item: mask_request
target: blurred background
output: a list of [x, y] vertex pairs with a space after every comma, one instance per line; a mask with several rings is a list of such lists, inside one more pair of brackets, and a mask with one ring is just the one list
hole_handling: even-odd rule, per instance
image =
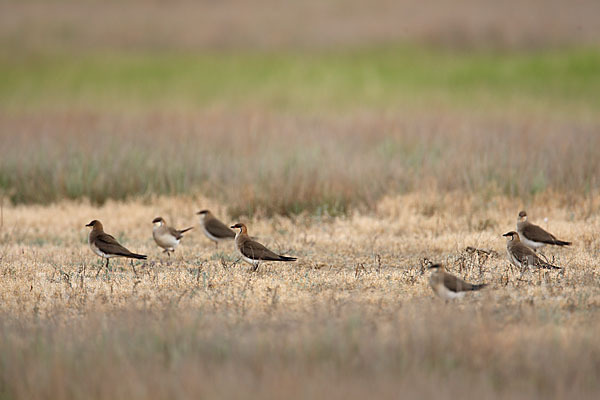
[[541, 194], [559, 194], [569, 201], [590, 197], [598, 191], [600, 80], [600, 2], [592, 0], [571, 1], [547, 0], [518, 1], [438, 0], [425, 2], [404, 0], [206, 1], [78, 0], [27, 1], [1, 0], [0, 5], [0, 192], [13, 203], [47, 203], [65, 199], [90, 199], [93, 203], [159, 195], [204, 195], [224, 202], [232, 216], [261, 214], [343, 214], [353, 209], [371, 210], [383, 196], [414, 191], [461, 192], [470, 195], [502, 195], [530, 199]]

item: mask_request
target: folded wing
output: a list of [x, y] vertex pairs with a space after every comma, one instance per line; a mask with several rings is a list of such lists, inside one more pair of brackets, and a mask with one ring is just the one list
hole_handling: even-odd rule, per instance
[[558, 240], [555, 236], [536, 225], [528, 223], [525, 227], [524, 225], [522, 232], [525, 237], [530, 240], [536, 242], [562, 246], [566, 245], [570, 245], [572, 243]]
[[123, 257], [142, 258], [146, 258], [146, 256], [141, 255], [133, 253], [123, 246], [117, 242], [117, 240], [112, 236], [105, 233], [101, 233], [96, 236], [96, 246], [103, 252], [107, 254], [125, 256]]
[[248, 239], [242, 243], [240, 247], [240, 251], [244, 256], [253, 260], [276, 261], [293, 261], [297, 258], [281, 256], [271, 251], [261, 244], [250, 239]]
[[216, 218], [213, 218], [205, 222], [205, 227], [208, 232], [212, 235], [218, 238], [235, 238], [235, 232], [228, 227]]
[[178, 240], [179, 240], [183, 237], [183, 233], [184, 233], [194, 228], [192, 227], [190, 227], [182, 230], [178, 230], [172, 227], [169, 227], [168, 229], [170, 234]]
[[560, 267], [555, 266], [548, 263], [543, 260], [532, 250], [526, 246], [518, 242], [511, 250], [513, 255], [523, 266], [527, 265], [544, 268], [551, 269], [560, 269]]
[[457, 277], [447, 273], [444, 276], [444, 286], [449, 290], [453, 292], [457, 292], [478, 290], [486, 286], [486, 284], [481, 284], [477, 285], [471, 284]]

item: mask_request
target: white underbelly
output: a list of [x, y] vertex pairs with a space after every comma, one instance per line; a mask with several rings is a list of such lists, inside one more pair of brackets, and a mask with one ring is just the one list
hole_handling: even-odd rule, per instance
[[521, 242], [527, 246], [533, 249], [537, 249], [545, 246], [546, 245], [545, 243], [537, 242], [532, 241], [528, 239], [523, 235], [520, 234]]
[[103, 258], [109, 258], [118, 257], [118, 255], [107, 254], [103, 252], [96, 246], [92, 243], [90, 243], [90, 247], [94, 253]]
[[206, 236], [211, 240], [217, 242], [222, 242], [231, 240], [234, 239], [229, 237], [221, 238], [217, 237], [213, 235], [203, 226], [203, 231]]
[[463, 292], [454, 292], [448, 289], [442, 284], [438, 284], [438, 285], [433, 286], [434, 291], [441, 297], [447, 300], [450, 300], [463, 297], [465, 293]]
[[158, 245], [163, 248], [168, 249], [173, 249], [173, 250], [177, 247], [180, 242], [180, 240], [176, 239], [174, 236], [170, 235], [155, 235], [154, 238]]
[[254, 266], [258, 265], [260, 262], [260, 260], [254, 260], [247, 257], [243, 255], [242, 254], [242, 259], [247, 263]]

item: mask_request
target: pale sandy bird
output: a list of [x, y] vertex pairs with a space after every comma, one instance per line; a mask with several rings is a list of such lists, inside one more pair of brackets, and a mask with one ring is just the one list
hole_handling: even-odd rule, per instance
[[527, 214], [525, 211], [521, 211], [518, 215], [517, 224], [517, 232], [520, 237], [521, 243], [535, 250], [549, 244], [549, 245], [566, 246], [571, 245], [571, 242], [559, 240], [553, 235], [537, 225], [533, 224], [527, 220]]
[[102, 223], [98, 220], [94, 220], [85, 226], [88, 227], [92, 227], [88, 238], [90, 247], [93, 252], [99, 256], [106, 259], [106, 264], [105, 266], [108, 270], [109, 263], [109, 259], [115, 257], [124, 257], [134, 259], [146, 259], [148, 256], [139, 254], [133, 253], [117, 242], [117, 240], [112, 236], [104, 232]]
[[219, 242], [227, 241], [235, 239], [236, 235], [234, 231], [232, 230], [218, 219], [208, 210], [202, 210], [196, 213], [200, 216], [200, 224], [202, 227], [204, 233], [208, 238], [214, 242], [218, 249]]
[[283, 261], [288, 262], [297, 260], [298, 258], [279, 255], [268, 249], [248, 236], [247, 228], [243, 223], [238, 223], [230, 227], [234, 229], [240, 229], [235, 236], [235, 243], [237, 249], [241, 255], [243, 260], [253, 266], [253, 270], [256, 271], [262, 261]]
[[442, 264], [436, 264], [429, 267], [432, 271], [429, 281], [431, 287], [436, 294], [440, 297], [447, 300], [464, 297], [466, 291], [477, 291], [487, 286], [487, 283], [479, 284], [471, 284], [447, 272]]
[[561, 269], [561, 268], [550, 264], [542, 259], [530, 248], [524, 245], [520, 240], [519, 234], [515, 231], [511, 231], [502, 235], [508, 238], [507, 243], [507, 251], [510, 262], [515, 266], [519, 268], [523, 268], [527, 267], [534, 268], [557, 269]]
[[153, 221], [153, 237], [156, 243], [159, 247], [163, 248], [166, 253], [170, 256], [170, 252], [174, 252], [176, 247], [178, 246], [182, 237], [184, 233], [194, 228], [190, 227], [182, 230], [178, 230], [174, 228], [167, 225], [165, 220], [161, 217], [156, 217]]

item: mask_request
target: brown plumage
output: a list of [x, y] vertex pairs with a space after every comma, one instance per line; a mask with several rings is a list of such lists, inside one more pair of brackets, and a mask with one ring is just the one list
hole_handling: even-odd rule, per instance
[[446, 272], [444, 266], [441, 264], [436, 264], [429, 267], [433, 271], [430, 277], [429, 283], [434, 292], [439, 296], [447, 300], [462, 297], [468, 291], [477, 291], [487, 286], [487, 284], [471, 284], [451, 274]]
[[170, 252], [174, 252], [180, 241], [184, 233], [194, 228], [190, 227], [182, 230], [178, 230], [174, 228], [167, 225], [165, 220], [161, 217], [157, 217], [152, 221], [154, 225], [153, 230], [153, 237], [158, 246], [164, 249], [164, 251], [170, 256]]
[[233, 240], [236, 236], [235, 232], [222, 222], [218, 219], [208, 210], [202, 210], [197, 213], [200, 217], [200, 223], [202, 227], [203, 231], [208, 238], [214, 242], [218, 249], [218, 242], [224, 241]]
[[254, 270], [257, 270], [261, 261], [283, 261], [288, 262], [297, 260], [298, 258], [279, 255], [268, 249], [248, 236], [247, 228], [243, 223], [238, 223], [230, 227], [236, 229], [241, 229], [236, 235], [235, 240], [236, 247], [241, 255], [243, 260], [254, 266]]
[[519, 233], [512, 231], [502, 235], [508, 238], [507, 245], [507, 251], [510, 262], [514, 265], [519, 268], [529, 267], [551, 269], [561, 269], [561, 268], [550, 264], [542, 259], [531, 249], [523, 244], [520, 240]]
[[521, 211], [518, 216], [517, 225], [517, 231], [523, 244], [535, 250], [549, 244], [549, 245], [566, 246], [571, 245], [571, 242], [559, 240], [553, 235], [537, 225], [533, 224], [527, 220], [527, 214], [525, 211]]
[[110, 258], [117, 257], [123, 257], [135, 259], [147, 259], [146, 255], [137, 254], [132, 252], [117, 242], [117, 240], [112, 236], [104, 232], [102, 223], [98, 220], [94, 220], [85, 226], [92, 228], [88, 238], [90, 247], [94, 253], [101, 257], [106, 258], [107, 262], [105, 267], [108, 268]]

